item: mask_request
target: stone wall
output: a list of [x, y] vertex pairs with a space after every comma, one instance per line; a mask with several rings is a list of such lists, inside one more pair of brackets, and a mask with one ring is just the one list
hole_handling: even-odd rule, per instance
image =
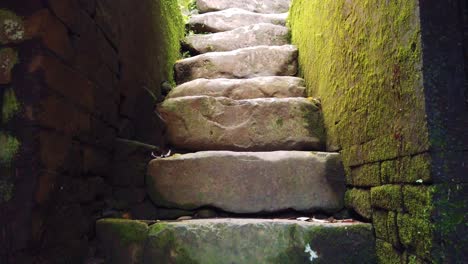
[[462, 1], [420, 1], [415, 0], [407, 1], [362, 0], [340, 1], [294, 0], [290, 18], [293, 43], [299, 46], [301, 71], [306, 80], [310, 96], [320, 97], [327, 134], [328, 150], [342, 152], [347, 174], [347, 185], [346, 204], [362, 219], [373, 222], [377, 241], [377, 253], [381, 263], [461, 263], [466, 257], [463, 249], [466, 245], [466, 216], [462, 213], [467, 210], [466, 171], [467, 110], [464, 84], [466, 77], [464, 72], [462, 42]]
[[[82, 263], [85, 258], [94, 254], [93, 249], [94, 223], [97, 218], [120, 213], [120, 209], [145, 202], [139, 186], [121, 185], [112, 178], [112, 160], [122, 159], [122, 154], [139, 145], [138, 154], [149, 160], [154, 147], [115, 139], [120, 137], [162, 147], [162, 126], [154, 112], [155, 101], [160, 99], [160, 84], [165, 81], [172, 82], [172, 65], [179, 55], [179, 41], [183, 34], [182, 18], [175, 0], [152, 1], [112, 0], [1, 0], [0, 5], [0, 106], [1, 112], [0, 131], [0, 263]], [[115, 148], [117, 142], [124, 142], [127, 148]], [[128, 202], [124, 207], [119, 199]]]

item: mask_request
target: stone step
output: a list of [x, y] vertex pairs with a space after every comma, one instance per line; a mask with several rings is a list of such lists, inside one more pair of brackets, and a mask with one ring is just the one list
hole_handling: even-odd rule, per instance
[[332, 213], [342, 210], [345, 190], [345, 178], [340, 155], [335, 153], [295, 151], [250, 152], [211, 151], [204, 151], [195, 153], [179, 155], [163, 159], [156, 159], [150, 162], [147, 175], [147, 191], [154, 203], [159, 206], [189, 210], [210, 206], [232, 213], [250, 213], [277, 212], [289, 209], [308, 212], [321, 211]]
[[260, 23], [267, 23], [285, 26], [288, 13], [276, 14], [260, 14], [243, 10], [241, 9], [234, 8], [226, 10], [198, 15], [193, 15], [190, 19], [188, 25], [190, 29], [197, 33], [205, 33], [207, 32], [212, 33], [228, 31], [241, 27], [247, 26]]
[[216, 11], [225, 10], [231, 8], [240, 8], [245, 10], [254, 12], [259, 13], [264, 13], [268, 14], [281, 13], [288, 12], [290, 6], [291, 0], [196, 0], [197, 8], [200, 13], [204, 13]]
[[97, 222], [96, 227], [98, 238], [107, 258], [105, 263], [124, 264], [186, 263], [221, 264], [243, 264], [256, 263], [281, 264], [326, 263], [334, 264], [343, 263], [358, 263], [363, 264], [377, 263], [375, 252], [375, 241], [371, 224], [355, 223], [325, 223], [303, 222], [292, 220], [244, 219], [217, 219], [195, 220], [172, 222], [159, 222], [149, 226], [143, 222], [133, 220], [104, 219]]
[[189, 49], [201, 53], [225, 51], [230, 51], [243, 48], [265, 45], [268, 46], [278, 46], [287, 45], [289, 42], [289, 29], [283, 26], [280, 26], [267, 23], [258, 24], [247, 26], [224, 32], [211, 34], [193, 35], [189, 36], [185, 39], [185, 43]]
[[282, 46], [261, 46], [245, 48], [232, 51], [222, 52], [212, 52], [177, 61], [175, 67], [176, 80], [178, 84], [200, 78], [213, 79], [218, 78], [241, 79], [265, 76], [294, 76], [297, 71], [297, 60], [298, 52], [296, 47], [292, 45], [286, 45]]
[[189, 96], [201, 96], [224, 97], [230, 98], [236, 100], [262, 98], [277, 98], [300, 97], [306, 97], [305, 81], [301, 78], [291, 77], [269, 76], [271, 77], [259, 77], [248, 79], [198, 79], [185, 83], [174, 88], [166, 98], [175, 98]]
[[253, 151], [292, 150], [323, 150], [324, 142], [324, 131], [320, 108], [305, 98], [266, 98], [242, 100], [234, 100], [223, 97], [193, 96], [191, 97], [182, 97], [166, 100], [157, 107], [167, 126], [167, 136], [170, 144], [177, 148], [195, 151], [202, 150], [230, 150]]

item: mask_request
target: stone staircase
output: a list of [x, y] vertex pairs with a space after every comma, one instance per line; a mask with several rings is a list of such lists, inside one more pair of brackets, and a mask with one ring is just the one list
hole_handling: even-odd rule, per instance
[[[345, 179], [339, 153], [324, 153], [325, 138], [319, 101], [306, 97], [304, 80], [297, 78], [297, 48], [289, 44], [289, 31], [285, 26], [290, 0], [197, 0], [200, 14], [190, 18], [189, 27], [199, 34], [186, 37], [186, 47], [199, 55], [178, 61], [175, 66], [177, 86], [157, 108], [167, 125], [168, 142], [182, 153], [191, 152], [153, 160], [148, 166], [147, 190], [154, 204], [160, 207], [188, 210], [211, 208], [239, 216], [235, 218], [192, 219], [161, 222], [111, 219], [100, 220], [97, 224], [98, 236], [105, 246], [109, 263], [375, 263], [372, 226], [356, 222], [303, 221], [286, 219], [261, 219], [260, 217], [293, 210], [309, 215], [314, 212], [331, 215], [343, 209]], [[247, 215], [254, 218], [240, 218]]]

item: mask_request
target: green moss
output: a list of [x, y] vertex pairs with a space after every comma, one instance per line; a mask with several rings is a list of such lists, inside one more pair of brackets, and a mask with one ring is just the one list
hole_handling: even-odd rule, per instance
[[402, 181], [406, 183], [427, 183], [431, 181], [431, 159], [429, 154], [422, 154], [413, 157], [412, 156], [410, 160], [408, 166], [404, 166], [402, 170]]
[[[170, 261], [175, 264], [199, 264], [194, 260], [193, 260], [184, 245], [177, 243], [175, 236], [175, 232], [174, 227], [170, 227], [167, 223], [158, 223], [150, 227], [148, 244], [147, 249], [144, 260], [144, 263], [151, 263], [154, 259]], [[209, 260], [205, 263], [214, 263]]]
[[410, 255], [408, 257], [408, 262], [406, 263], [411, 264], [425, 264], [425, 262], [417, 257], [418, 256]]
[[276, 121], [276, 125], [279, 127], [282, 127], [284, 123], [283, 119], [282, 118], [278, 118]]
[[0, 165], [3, 166], [10, 167], [14, 159], [19, 152], [21, 144], [16, 138], [7, 134], [0, 132]]
[[9, 121], [10, 121], [10, 119], [14, 117], [14, 115], [20, 111], [20, 104], [17, 99], [14, 90], [10, 88], [6, 90], [3, 97], [2, 110], [2, 122], [5, 123]]
[[468, 183], [458, 184], [453, 183], [451, 184], [445, 184], [435, 185], [433, 193], [432, 192], [434, 209], [433, 213], [434, 231], [439, 242], [435, 246], [433, 253], [433, 258], [441, 263], [464, 263], [460, 260], [466, 259], [466, 250], [468, 247], [468, 236], [460, 234], [467, 234], [468, 224]]
[[348, 190], [345, 194], [345, 203], [346, 207], [352, 209], [357, 213], [363, 217], [369, 219], [371, 219], [372, 216], [371, 199], [370, 191], [366, 190], [358, 189], [350, 189], [352, 190]]
[[432, 214], [433, 208], [432, 200], [434, 189], [433, 187], [421, 186], [412, 186], [408, 185], [403, 187], [403, 194], [404, 204], [406, 211], [413, 215], [417, 217], [425, 218], [429, 218]]
[[382, 185], [384, 186], [375, 187], [371, 189], [371, 200], [372, 206], [384, 209], [398, 211], [402, 211], [403, 209], [402, 195], [401, 186], [397, 185]]
[[372, 216], [373, 221], [373, 225], [375, 232], [375, 237], [387, 241], [388, 236], [387, 221], [388, 216], [388, 212], [378, 210], [380, 211], [374, 211], [373, 215]]
[[371, 164], [365, 165], [352, 169], [352, 184], [353, 186], [364, 187], [370, 187], [377, 186], [381, 184], [380, 177], [380, 164], [376, 163], [377, 164]]
[[7, 202], [8, 202], [13, 198], [14, 190], [14, 184], [5, 179], [0, 179], [0, 204]]
[[149, 231], [149, 235], [155, 235], [162, 231], [162, 230], [166, 230], [164, 229], [168, 228], [168, 224], [166, 223], [157, 223], [151, 226]]
[[387, 230], [388, 232], [387, 237], [387, 241], [391, 243], [393, 246], [398, 247], [400, 246], [399, 236], [398, 232], [397, 219], [397, 213], [391, 211], [388, 213], [387, 222]]
[[145, 223], [138, 221], [134, 220], [118, 219], [104, 219], [97, 221], [97, 229], [102, 232], [106, 233], [119, 241], [124, 245], [136, 244], [141, 243], [146, 240], [148, 233], [148, 227]]
[[396, 247], [400, 245], [399, 241], [397, 224], [396, 219], [396, 213], [391, 211], [390, 212], [382, 211], [375, 211], [373, 214], [373, 224], [375, 231], [376, 237], [385, 241]]
[[386, 184], [390, 183], [390, 178], [394, 177], [398, 172], [397, 165], [397, 161], [395, 160], [392, 160], [388, 161], [382, 162], [381, 167], [381, 176], [382, 184]]
[[163, 35], [158, 39], [162, 41], [161, 46], [163, 48], [158, 55], [160, 61], [164, 63], [164, 67], [162, 67], [162, 73], [166, 80], [170, 82], [172, 86], [175, 85], [173, 70], [173, 65], [181, 56], [180, 49], [181, 51], [181, 42], [184, 37], [185, 31], [185, 23], [178, 2], [173, 0], [159, 0], [159, 10], [158, 15], [153, 16], [155, 19], [154, 24], [162, 28], [158, 32]]
[[398, 264], [403, 263], [402, 260], [402, 254], [394, 248], [391, 244], [386, 242], [382, 240], [377, 239], [376, 242], [376, 251], [378, 262], [378, 263], [385, 264]]
[[323, 125], [323, 118], [322, 113], [319, 108], [315, 105], [311, 108], [309, 104], [308, 106], [301, 106], [300, 111], [302, 114], [305, 126], [310, 133], [311, 136], [316, 137], [322, 142], [325, 143], [326, 139], [326, 132]]
[[305, 77], [309, 95], [321, 98], [327, 135], [328, 145], [339, 146], [349, 154], [345, 153], [345, 166], [353, 166], [371, 162], [393, 159], [402, 155], [408, 155], [422, 152], [429, 147], [427, 133], [424, 104], [421, 64], [422, 59], [420, 25], [417, 0], [384, 2], [376, 0], [341, 1], [327, 0], [295, 0], [292, 5], [289, 20], [289, 24], [292, 30], [292, 43], [298, 46], [301, 74]]
[[0, 43], [5, 44], [13, 42], [18, 42], [22, 41], [25, 37], [25, 30], [22, 18], [18, 16], [14, 13], [8, 10], [4, 9], [0, 9]]
[[414, 252], [419, 256], [426, 259], [430, 259], [433, 242], [433, 233], [434, 227], [432, 223], [426, 218], [421, 218], [417, 217], [407, 214], [398, 214], [397, 220], [400, 242], [407, 248]]

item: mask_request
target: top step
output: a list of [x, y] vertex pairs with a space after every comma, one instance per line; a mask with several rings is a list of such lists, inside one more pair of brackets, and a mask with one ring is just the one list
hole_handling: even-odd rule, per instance
[[200, 13], [204, 13], [223, 10], [231, 8], [240, 8], [245, 10], [254, 12], [259, 13], [264, 13], [268, 14], [281, 13], [288, 12], [290, 5], [291, 0], [234, 0], [197, 0], [197, 7]]
[[260, 23], [268, 23], [282, 26], [286, 25], [286, 20], [289, 13], [275, 14], [261, 14], [243, 10], [243, 9], [233, 8], [217, 12], [213, 12], [199, 15], [195, 15], [191, 17], [188, 24], [190, 29], [197, 33], [214, 33], [228, 31], [241, 27], [248, 26]]

